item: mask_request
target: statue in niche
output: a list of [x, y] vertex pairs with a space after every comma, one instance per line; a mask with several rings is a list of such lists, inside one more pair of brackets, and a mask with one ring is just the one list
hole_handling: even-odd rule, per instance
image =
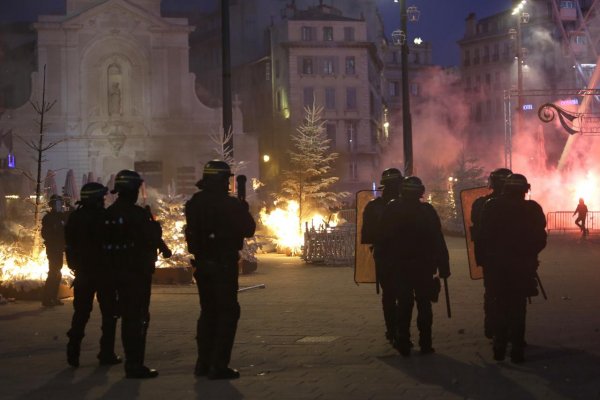
[[108, 68], [108, 113], [111, 116], [118, 115], [122, 115], [122, 96], [121, 83], [122, 75], [120, 65], [113, 63]]
[[121, 93], [120, 86], [118, 82], [113, 82], [109, 94], [109, 115], [122, 115], [121, 108]]

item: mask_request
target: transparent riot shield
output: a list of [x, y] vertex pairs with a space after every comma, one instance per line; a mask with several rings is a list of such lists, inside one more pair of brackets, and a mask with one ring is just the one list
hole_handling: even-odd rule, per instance
[[369, 244], [361, 244], [361, 235], [363, 220], [363, 213], [368, 202], [381, 195], [381, 191], [375, 190], [364, 190], [356, 193], [356, 219], [357, 223], [356, 230], [355, 257], [355, 268], [354, 279], [356, 283], [375, 283], [376, 279], [375, 264]]
[[491, 191], [488, 187], [479, 187], [475, 188], [462, 190], [460, 194], [463, 214], [463, 221], [465, 230], [466, 246], [467, 250], [470, 274], [471, 279], [483, 279], [483, 274], [482, 267], [477, 265], [475, 260], [474, 245], [471, 233], [472, 222], [471, 215], [472, 206], [477, 198], [488, 195]]

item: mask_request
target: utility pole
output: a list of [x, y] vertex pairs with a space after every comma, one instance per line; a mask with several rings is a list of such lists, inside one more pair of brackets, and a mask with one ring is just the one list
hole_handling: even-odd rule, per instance
[[400, 7], [401, 31], [405, 34], [403, 43], [401, 43], [402, 93], [403, 137], [404, 161], [405, 176], [409, 176], [413, 174], [413, 157], [412, 134], [412, 123], [410, 111], [410, 102], [408, 64], [408, 58], [409, 48], [408, 43], [407, 20], [406, 0], [400, 0]]
[[221, 16], [222, 38], [222, 109], [223, 135], [225, 154], [229, 155], [233, 158], [233, 151], [234, 147], [232, 131], [232, 104], [231, 81], [231, 67], [230, 44], [229, 0], [221, 0]]

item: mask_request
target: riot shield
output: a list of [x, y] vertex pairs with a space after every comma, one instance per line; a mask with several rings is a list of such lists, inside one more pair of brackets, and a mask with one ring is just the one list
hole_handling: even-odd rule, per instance
[[354, 279], [356, 283], [375, 283], [376, 281], [375, 263], [371, 252], [370, 245], [364, 244], [361, 243], [361, 233], [363, 221], [363, 213], [367, 203], [381, 194], [381, 191], [375, 190], [364, 190], [356, 193], [356, 219], [357, 223], [356, 230], [355, 257], [355, 264]]
[[472, 225], [471, 214], [472, 205], [477, 198], [488, 195], [492, 191], [487, 187], [478, 187], [476, 188], [462, 190], [460, 194], [463, 214], [463, 221], [465, 233], [466, 243], [470, 274], [471, 279], [475, 280], [483, 278], [483, 274], [482, 267], [478, 265], [475, 260], [474, 243], [472, 239], [471, 230]]

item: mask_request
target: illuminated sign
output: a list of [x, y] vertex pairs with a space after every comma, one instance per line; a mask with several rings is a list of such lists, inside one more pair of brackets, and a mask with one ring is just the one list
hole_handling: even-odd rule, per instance
[[561, 106], [568, 105], [577, 105], [579, 104], [579, 100], [576, 98], [572, 99], [568, 99], [559, 101], [559, 103]]
[[533, 104], [524, 104], [522, 107], [523, 110], [525, 111], [529, 110], [533, 110]]
[[14, 155], [9, 153], [8, 156], [7, 161], [8, 159], [8, 168], [15, 168], [15, 159]]

